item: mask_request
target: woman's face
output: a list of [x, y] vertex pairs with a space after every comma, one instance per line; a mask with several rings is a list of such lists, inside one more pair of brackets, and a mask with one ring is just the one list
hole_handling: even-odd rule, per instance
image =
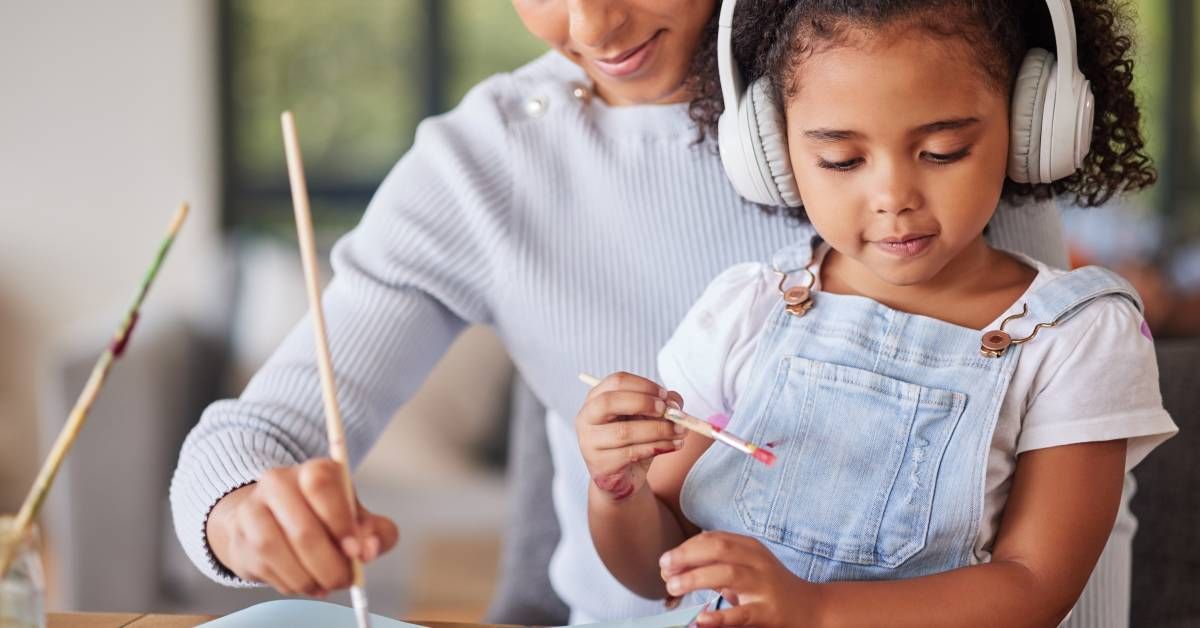
[[967, 248], [982, 245], [982, 232], [998, 205], [1007, 167], [1009, 132], [1008, 99], [1003, 89], [985, 77], [967, 43], [939, 40], [911, 30], [908, 36], [885, 37], [817, 52], [796, 71], [798, 92], [786, 101], [786, 123], [790, 157], [806, 212], [815, 229], [840, 253], [858, 262], [857, 268], [891, 286], [913, 285], [948, 277], [944, 273]]
[[689, 98], [683, 89], [691, 60], [704, 27], [713, 13], [716, 0], [513, 0], [514, 6], [529, 31], [584, 69], [594, 83], [597, 94], [609, 104], [619, 105], [679, 102]]

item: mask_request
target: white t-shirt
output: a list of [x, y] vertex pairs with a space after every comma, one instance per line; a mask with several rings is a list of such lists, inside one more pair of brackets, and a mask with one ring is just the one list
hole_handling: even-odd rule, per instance
[[[1130, 470], [1154, 448], [1178, 431], [1162, 404], [1153, 341], [1139, 311], [1125, 298], [1100, 298], [1054, 329], [1043, 330], [1036, 339], [1024, 345], [1002, 406], [990, 448], [985, 479], [985, 506], [973, 556], [977, 562], [988, 562], [1020, 452], [1083, 442], [1128, 439], [1126, 471]], [[730, 432], [737, 433], [736, 403], [746, 389], [757, 342], [772, 307], [779, 299], [778, 276], [767, 263], [743, 263], [729, 268], [711, 282], [658, 355], [661, 383], [682, 395], [689, 413], [702, 418], [719, 413], [731, 416]], [[1064, 272], [1019, 255], [1021, 260], [1039, 272], [1027, 291], [1033, 291]], [[1020, 319], [1005, 327], [1015, 337], [1024, 337], [1036, 321]], [[1024, 295], [986, 329], [994, 329], [1001, 319], [1020, 310]]]

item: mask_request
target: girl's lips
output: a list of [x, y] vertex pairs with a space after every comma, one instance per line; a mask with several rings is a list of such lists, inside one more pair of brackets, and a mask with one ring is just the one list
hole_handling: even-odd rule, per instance
[[932, 241], [935, 236], [931, 234], [923, 236], [899, 238], [891, 238], [884, 240], [874, 242], [875, 247], [884, 252], [897, 257], [904, 258], [910, 258], [919, 255], [928, 249]]
[[661, 31], [657, 31], [649, 40], [634, 48], [608, 60], [592, 60], [593, 65], [602, 72], [615, 78], [619, 78], [630, 75], [641, 68], [652, 52], [656, 49]]

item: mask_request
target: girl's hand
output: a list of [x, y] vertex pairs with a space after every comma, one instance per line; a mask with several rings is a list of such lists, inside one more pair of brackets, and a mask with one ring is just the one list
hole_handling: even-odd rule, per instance
[[351, 556], [368, 563], [393, 547], [398, 539], [398, 529], [392, 520], [370, 513], [359, 503], [356, 520], [352, 515], [343, 486], [341, 465], [331, 459], [323, 458], [267, 471], [257, 481], [229, 493], [213, 507], [206, 525], [206, 536], [213, 554], [224, 566], [242, 579], [266, 583], [285, 595], [301, 594], [319, 597], [351, 585]]
[[696, 620], [698, 626], [776, 626], [819, 625], [820, 597], [818, 585], [803, 580], [793, 574], [777, 560], [773, 554], [754, 538], [723, 532], [704, 532], [693, 537], [662, 556], [660, 566], [667, 590], [673, 596], [681, 596], [692, 591], [710, 589], [718, 591], [734, 608], [701, 613]]
[[590, 391], [576, 418], [576, 428], [581, 450], [594, 484], [605, 495], [616, 501], [623, 500], [645, 486], [647, 470], [653, 457], [678, 450], [683, 447], [684, 428], [662, 418], [669, 403], [680, 409], [683, 401], [677, 393], [667, 391], [652, 381], [623, 371], [608, 376]]

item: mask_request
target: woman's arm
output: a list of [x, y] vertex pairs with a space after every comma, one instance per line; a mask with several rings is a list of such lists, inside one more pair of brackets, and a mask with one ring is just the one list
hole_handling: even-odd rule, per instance
[[1110, 533], [1120, 499], [1127, 443], [1124, 439], [1054, 447], [1027, 452], [1019, 457], [1013, 485], [990, 563], [908, 580], [814, 584], [791, 575], [756, 541], [732, 535], [700, 535], [664, 556], [669, 591], [676, 596], [693, 590], [713, 589], [731, 592], [739, 604], [732, 609], [702, 614], [701, 625], [792, 625], [798, 621], [812, 626], [1055, 626], [1069, 612], [1086, 583]]
[[[335, 246], [332, 257], [334, 275], [322, 298], [351, 461], [360, 460], [398, 407], [412, 395], [460, 331], [470, 322], [487, 322], [491, 315], [492, 271], [504, 261], [499, 234], [507, 233], [512, 182], [508, 162], [508, 131], [499, 100], [506, 78], [499, 76], [474, 89], [453, 112], [421, 123], [413, 147], [387, 175], [358, 226]], [[170, 489], [176, 533], [190, 558], [205, 574], [223, 584], [246, 586], [252, 580], [271, 582], [284, 591], [322, 581], [334, 552], [326, 542], [318, 543], [325, 558], [310, 556], [308, 539], [337, 536], [336, 517], [323, 515], [322, 504], [347, 503], [339, 488], [322, 489], [319, 481], [306, 488], [297, 472], [273, 475], [286, 481], [256, 485], [252, 508], [214, 508], [237, 488], [261, 480], [266, 472], [327, 455], [321, 395], [309, 319], [300, 322], [255, 376], [239, 399], [219, 401], [209, 406], [184, 443]], [[208, 532], [224, 527], [232, 538], [247, 537], [274, 552], [224, 550], [221, 563], [215, 557]], [[290, 577], [267, 577], [278, 570], [290, 573]]]

